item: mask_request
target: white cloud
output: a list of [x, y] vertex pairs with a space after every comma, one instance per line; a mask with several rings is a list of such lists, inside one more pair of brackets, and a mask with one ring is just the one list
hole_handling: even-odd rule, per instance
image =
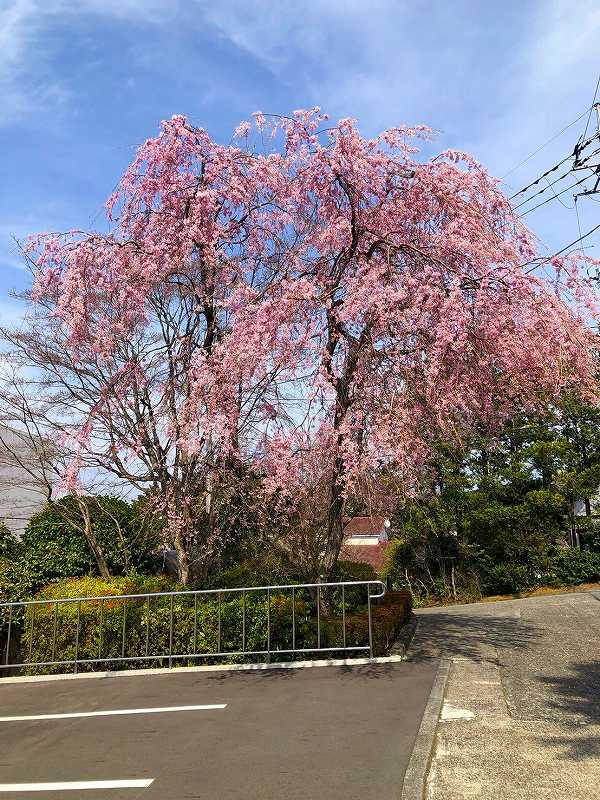
[[[170, 40], [195, 27], [205, 36], [211, 31], [233, 49], [241, 51], [277, 78], [290, 97], [290, 108], [262, 108], [266, 111], [290, 111], [299, 96], [303, 105], [318, 104], [335, 116], [356, 116], [367, 134], [400, 122], [425, 122], [441, 132], [437, 144], [470, 150], [500, 176], [576, 116], [589, 104], [599, 67], [597, 43], [600, 39], [600, 6], [596, 0], [538, 0], [528, 3], [474, 4], [469, 0], [416, 4], [385, 0], [373, 0], [368, 5], [362, 0], [244, 0], [75, 0], [11, 0], [0, 12], [0, 122], [36, 110], [71, 105], [68, 86], [44, 72], [44, 32], [53, 21], [95, 15], [129, 24], [159, 26]], [[508, 181], [517, 187], [562, 156], [580, 134], [575, 127], [512, 175]], [[549, 203], [552, 224], [545, 225], [543, 210], [532, 222], [565, 241], [577, 227], [573, 215]], [[150, 63], [162, 54], [148, 51], [146, 55]], [[223, 91], [217, 77], [214, 92]], [[198, 103], [198, 96], [190, 97], [190, 106]], [[226, 78], [233, 85], [236, 75]]]
[[136, 21], [148, 24], [156, 24], [164, 19], [165, 14], [172, 13], [180, 4], [175, 0], [7, 0], [7, 4], [0, 6], [0, 94], [2, 98], [0, 109], [0, 124], [12, 121], [29, 113], [58, 108], [65, 105], [70, 98], [68, 86], [63, 82], [47, 77], [45, 67], [46, 48], [43, 39], [44, 31], [53, 20], [93, 14], [124, 21]]
[[[435, 2], [417, 6], [392, 0], [378, 0], [367, 7], [363, 2], [284, 1], [274, 4], [264, 0], [222, 0], [205, 6], [204, 16], [226, 40], [247, 53], [290, 87], [291, 94], [301, 82], [311, 100], [333, 114], [356, 116], [368, 134], [400, 122], [424, 122], [439, 131], [437, 145], [457, 147], [474, 153], [494, 174], [504, 174], [589, 106], [600, 66], [597, 43], [600, 39], [600, 6], [596, 0], [541, 0], [526, 4], [484, 4]], [[553, 202], [526, 219], [550, 245], [575, 240], [578, 231], [576, 216]], [[517, 189], [571, 151], [584, 126], [583, 120], [511, 175], [508, 180]], [[588, 209], [583, 209], [582, 226]], [[567, 205], [573, 198], [566, 193]]]

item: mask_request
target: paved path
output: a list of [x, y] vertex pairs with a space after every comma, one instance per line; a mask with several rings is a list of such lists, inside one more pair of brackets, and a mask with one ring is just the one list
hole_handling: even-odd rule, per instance
[[452, 663], [428, 784], [428, 800], [461, 800], [468, 797], [489, 800], [593, 800], [600, 797], [600, 591], [422, 610], [418, 611], [419, 626], [408, 654], [413, 663], [425, 663], [442, 655], [452, 659]]
[[[64, 800], [184, 800], [191, 797], [206, 800], [397, 800], [405, 769], [438, 664], [434, 661], [421, 664], [391, 663], [360, 666], [237, 672], [194, 673], [84, 679], [28, 684], [0, 684], [0, 798], [60, 798]], [[55, 783], [49, 794], [38, 785], [35, 792], [18, 793], [6, 786], [19, 783]], [[87, 788], [73, 782], [134, 781], [137, 785]], [[157, 710], [183, 706], [226, 706], [188, 710]], [[46, 719], [6, 719], [44, 715]], [[102, 714], [98, 711], [129, 711], [139, 712]], [[58, 782], [66, 783], [62, 790], [55, 789]]]

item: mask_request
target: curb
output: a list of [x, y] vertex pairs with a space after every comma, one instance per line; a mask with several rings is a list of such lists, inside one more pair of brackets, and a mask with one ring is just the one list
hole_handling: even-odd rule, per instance
[[25, 684], [67, 680], [79, 680], [133, 677], [146, 675], [167, 675], [191, 673], [253, 671], [275, 670], [338, 666], [346, 667], [394, 663], [399, 663], [405, 660], [402, 655], [391, 655], [382, 657], [342, 659], [328, 659], [305, 661], [246, 664], [239, 664], [203, 665], [187, 667], [157, 668], [81, 673], [76, 674], [68, 673], [54, 675], [22, 676], [0, 678], [0, 690], [3, 685], [19, 683]]
[[416, 738], [404, 777], [400, 800], [424, 800], [428, 775], [435, 742], [436, 730], [442, 707], [451, 663], [450, 659], [441, 659], [437, 672]]

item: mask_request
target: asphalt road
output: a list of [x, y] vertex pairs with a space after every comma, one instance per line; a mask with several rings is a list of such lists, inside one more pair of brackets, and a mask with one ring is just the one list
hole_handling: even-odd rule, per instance
[[[26, 684], [3, 684], [0, 680], [0, 799], [21, 798], [132, 800], [182, 800], [189, 798], [220, 800], [388, 800], [398, 798], [403, 776], [437, 668], [436, 660], [416, 664], [402, 663], [246, 672], [212, 672], [100, 678]], [[66, 788], [79, 782], [89, 782], [97, 788]], [[188, 710], [163, 710], [183, 706], [213, 706]], [[80, 714], [76, 717], [38, 718], [38, 716]], [[36, 784], [25, 791], [13, 784]], [[135, 781], [134, 786], [118, 785], [118, 781]]]
[[600, 590], [585, 591], [469, 605], [416, 610], [419, 625], [407, 656], [415, 662], [443, 656], [452, 661], [436, 738], [427, 791], [428, 800], [466, 800], [475, 797], [499, 800], [600, 800]]

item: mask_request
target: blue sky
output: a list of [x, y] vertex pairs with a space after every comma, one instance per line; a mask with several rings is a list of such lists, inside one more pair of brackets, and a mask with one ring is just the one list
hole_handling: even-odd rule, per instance
[[[11, 239], [41, 230], [102, 227], [103, 205], [140, 142], [156, 133], [160, 119], [182, 112], [220, 141], [228, 141], [236, 124], [256, 110], [281, 113], [318, 104], [334, 117], [354, 116], [368, 135], [401, 122], [428, 124], [437, 131], [435, 148], [454, 147], [472, 152], [492, 173], [502, 176], [590, 106], [600, 67], [600, 4], [595, 0], [505, 0], [501, 3], [484, 0], [404, 0], [307, 0], [303, 2], [242, 0], [0, 0], [0, 323], [13, 319], [20, 313], [8, 293], [23, 286], [27, 277]], [[576, 212], [554, 201], [526, 218], [545, 245], [555, 250], [578, 237]], [[508, 192], [519, 188], [570, 151], [586, 124], [584, 118], [506, 178]], [[587, 200], [578, 205], [583, 231], [600, 222], [600, 204]], [[570, 192], [560, 198], [572, 207]]]

